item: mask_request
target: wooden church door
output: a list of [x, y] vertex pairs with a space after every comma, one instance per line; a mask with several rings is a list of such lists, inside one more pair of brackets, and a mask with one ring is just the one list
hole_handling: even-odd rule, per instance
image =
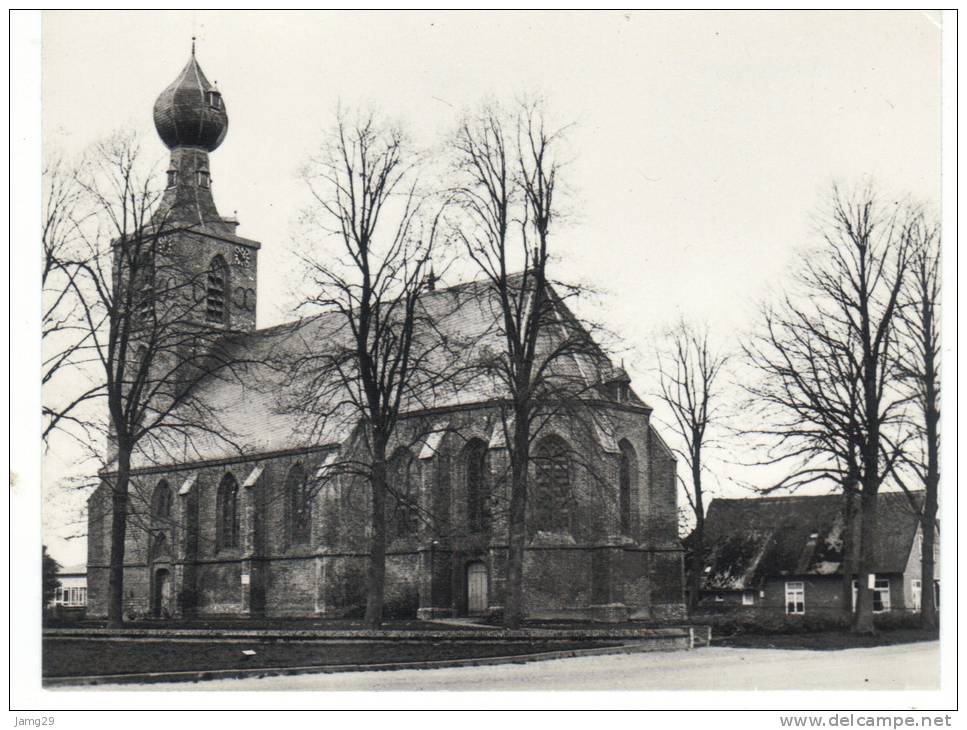
[[171, 615], [171, 609], [172, 597], [170, 572], [166, 569], [158, 569], [155, 574], [154, 606], [152, 612], [155, 617], [167, 617]]
[[488, 587], [487, 570], [485, 564], [481, 562], [475, 562], [468, 565], [467, 570], [468, 613], [474, 615], [486, 613], [488, 605]]

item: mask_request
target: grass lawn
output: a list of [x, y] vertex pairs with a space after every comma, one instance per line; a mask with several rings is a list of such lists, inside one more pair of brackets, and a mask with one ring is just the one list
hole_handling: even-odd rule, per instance
[[[367, 628], [362, 620], [344, 619], [248, 618], [226, 617], [222, 618], [183, 619], [172, 620], [156, 619], [126, 622], [124, 628], [147, 629], [208, 630], [217, 629], [266, 630], [363, 630]], [[388, 620], [383, 622], [381, 630], [460, 631], [473, 630], [474, 627], [414, 620]], [[45, 622], [45, 628], [106, 628], [108, 622], [101, 620], [65, 621], [49, 620]]]
[[[550, 641], [492, 644], [480, 642], [430, 642], [418, 643], [354, 641], [346, 642], [318, 642], [298, 641], [276, 642], [241, 641], [236, 642], [182, 641], [152, 641], [45, 638], [43, 642], [43, 677], [55, 677], [176, 671], [192, 671], [404, 662], [508, 656], [573, 649], [617, 646], [621, 642], [577, 641]], [[249, 658], [241, 653], [248, 648], [257, 653]]]
[[713, 628], [712, 645], [725, 647], [830, 650], [871, 647], [914, 642], [937, 640], [938, 636], [936, 632], [919, 629], [898, 629], [880, 632], [873, 636], [864, 636], [854, 635], [844, 631], [830, 631], [806, 633], [772, 634], [740, 634], [728, 636], [716, 636]]

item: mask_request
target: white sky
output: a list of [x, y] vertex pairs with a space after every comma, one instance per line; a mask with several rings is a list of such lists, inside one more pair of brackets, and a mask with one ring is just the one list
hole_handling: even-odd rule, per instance
[[[753, 323], [754, 303], [782, 279], [798, 248], [811, 239], [811, 217], [833, 180], [854, 182], [869, 174], [884, 189], [940, 205], [940, 18], [929, 12], [461, 12], [216, 13], [180, 12], [45, 13], [43, 29], [43, 127], [45, 148], [75, 153], [121, 126], [139, 128], [161, 161], [168, 156], [150, 121], [154, 100], [188, 61], [192, 33], [198, 35], [198, 62], [223, 93], [230, 118], [229, 135], [211, 160], [216, 201], [223, 216], [238, 210], [240, 235], [260, 240], [259, 326], [290, 319], [295, 220], [306, 193], [297, 173], [306, 156], [316, 148], [338, 102], [369, 105], [405, 122], [423, 144], [437, 143], [451, 130], [460, 112], [486, 98], [543, 93], [559, 120], [577, 122], [570, 135], [573, 220], [557, 230], [557, 278], [587, 282], [607, 292], [599, 315], [636, 354], [625, 363], [647, 401], [652, 335], [680, 315], [708, 322], [726, 346]], [[83, 541], [64, 543], [49, 533], [55, 555], [66, 563], [84, 562]], [[60, 450], [47, 476], [67, 470], [70, 452]]]

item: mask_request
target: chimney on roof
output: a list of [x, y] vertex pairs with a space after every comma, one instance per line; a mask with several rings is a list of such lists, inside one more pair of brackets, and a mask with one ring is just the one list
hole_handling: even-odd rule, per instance
[[428, 291], [435, 291], [435, 287], [437, 280], [432, 263], [431, 262], [431, 267], [428, 275], [426, 281]]

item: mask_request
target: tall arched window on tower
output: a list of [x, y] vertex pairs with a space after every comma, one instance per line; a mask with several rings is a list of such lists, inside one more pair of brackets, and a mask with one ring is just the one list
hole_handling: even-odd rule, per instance
[[633, 496], [637, 486], [637, 458], [635, 450], [627, 440], [622, 440], [619, 444], [619, 492], [618, 499], [620, 530], [623, 535], [631, 535], [634, 531], [633, 508]]
[[553, 532], [565, 532], [570, 530], [573, 507], [573, 497], [571, 481], [571, 469], [568, 445], [558, 436], [548, 436], [539, 443], [534, 451], [533, 461], [535, 466], [535, 495], [533, 512], [535, 529]]
[[240, 525], [239, 512], [239, 490], [237, 481], [231, 473], [226, 473], [220, 483], [217, 494], [217, 533], [216, 540], [218, 549], [234, 548], [239, 546]]
[[229, 290], [228, 283], [228, 270], [226, 262], [222, 256], [218, 255], [212, 259], [207, 276], [206, 299], [206, 320], [213, 323], [226, 323], [226, 306], [225, 293]]
[[306, 470], [301, 463], [296, 463], [290, 470], [287, 477], [285, 491], [286, 497], [287, 532], [290, 545], [301, 545], [310, 543], [311, 523], [311, 497], [310, 486]]
[[481, 440], [475, 438], [464, 449], [465, 459], [466, 490], [467, 508], [467, 528], [472, 533], [478, 533], [485, 532], [489, 527], [489, 484], [488, 473], [487, 444]]

